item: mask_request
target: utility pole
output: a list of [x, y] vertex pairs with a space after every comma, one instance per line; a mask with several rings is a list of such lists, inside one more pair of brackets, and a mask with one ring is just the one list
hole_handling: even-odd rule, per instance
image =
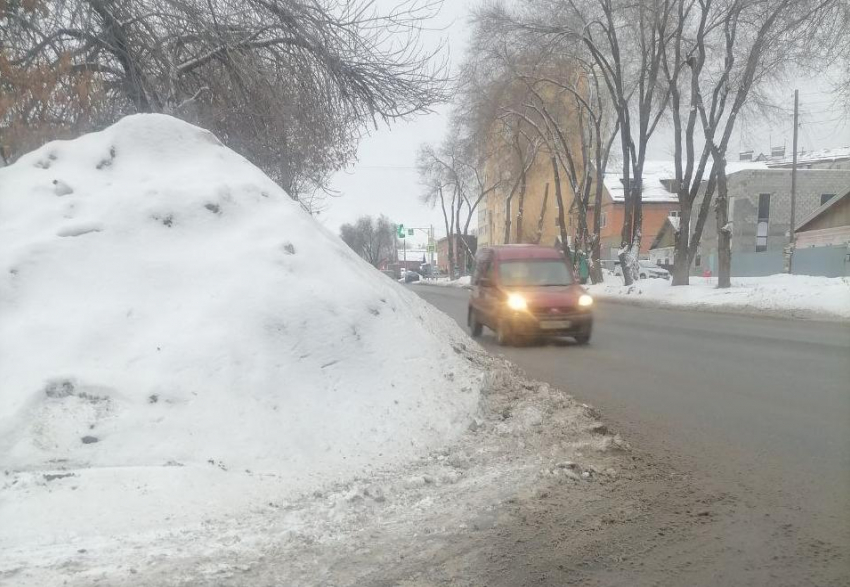
[[795, 233], [796, 193], [797, 165], [798, 139], [799, 91], [795, 89], [794, 100], [793, 147], [792, 163], [791, 186], [790, 222], [789, 235], [789, 239], [787, 261], [787, 272], [792, 274], [793, 266], [793, 258], [796, 238]]

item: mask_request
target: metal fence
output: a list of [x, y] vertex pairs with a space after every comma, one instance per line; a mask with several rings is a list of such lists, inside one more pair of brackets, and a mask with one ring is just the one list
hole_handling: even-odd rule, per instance
[[[795, 250], [793, 262], [793, 274], [833, 277], [843, 277], [850, 276], [850, 247], [846, 246], [831, 246], [804, 248]], [[782, 251], [768, 251], [756, 253], [733, 253], [731, 275], [737, 277], [749, 277], [766, 276], [784, 272], [784, 259]]]

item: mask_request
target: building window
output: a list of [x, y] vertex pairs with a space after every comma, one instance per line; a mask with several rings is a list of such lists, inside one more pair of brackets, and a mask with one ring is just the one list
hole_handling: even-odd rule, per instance
[[669, 212], [669, 216], [671, 217], [678, 218], [680, 215], [680, 211], [676, 210], [672, 210]]
[[830, 201], [836, 194], [832, 193], [827, 193], [829, 194], [821, 194], [820, 200], [820, 204], [823, 205]]
[[756, 229], [756, 252], [763, 252], [767, 250], [769, 222], [770, 204], [770, 193], [759, 194], [758, 207], [758, 219]]
[[606, 228], [607, 226], [607, 213], [605, 212], [601, 212], [600, 217], [600, 227], [602, 228]]

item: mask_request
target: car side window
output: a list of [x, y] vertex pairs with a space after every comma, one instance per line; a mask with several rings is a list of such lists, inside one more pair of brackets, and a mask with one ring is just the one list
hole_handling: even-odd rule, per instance
[[482, 278], [490, 278], [492, 275], [492, 264], [491, 259], [487, 258], [480, 261], [477, 265], [475, 275], [474, 282], [477, 286], [479, 284]]

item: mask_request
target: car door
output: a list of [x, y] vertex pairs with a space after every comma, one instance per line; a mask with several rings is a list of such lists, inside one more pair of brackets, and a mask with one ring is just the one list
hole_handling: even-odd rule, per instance
[[495, 278], [495, 259], [489, 258], [482, 270], [479, 286], [479, 305], [482, 324], [483, 323], [491, 328], [495, 323], [495, 318], [496, 300], [497, 294]]
[[472, 288], [470, 300], [470, 305], [478, 315], [480, 320], [486, 323], [486, 312], [487, 314], [486, 301], [487, 287], [485, 286], [492, 263], [492, 256], [486, 251], [482, 251], [476, 261], [476, 266], [472, 282]]

